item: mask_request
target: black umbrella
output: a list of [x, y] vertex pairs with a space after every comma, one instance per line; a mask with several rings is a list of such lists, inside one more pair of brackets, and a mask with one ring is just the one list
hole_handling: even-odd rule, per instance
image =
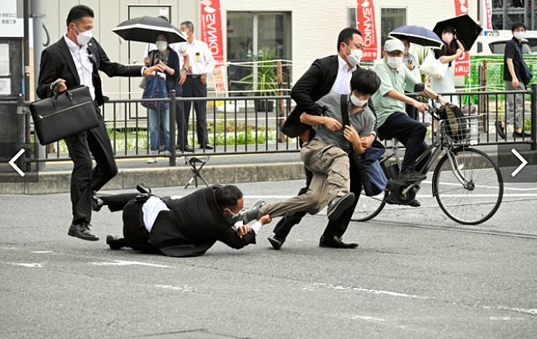
[[469, 50], [472, 46], [481, 32], [483, 28], [477, 24], [469, 15], [465, 14], [453, 18], [438, 22], [435, 26], [433, 31], [441, 38], [443, 30], [447, 27], [451, 27], [456, 29], [456, 35], [458, 40], [460, 40], [466, 50]]
[[180, 31], [180, 30], [162, 18], [147, 16], [139, 17], [128, 20], [121, 23], [116, 27], [111, 30], [125, 40], [142, 42], [155, 43], [159, 33], [163, 33], [166, 35], [168, 43], [182, 42], [187, 40], [185, 36]]
[[388, 34], [390, 35], [388, 36], [400, 39], [407, 39], [410, 43], [414, 43], [425, 47], [429, 47], [439, 49], [444, 44], [437, 34], [432, 31], [431, 30], [421, 26], [405, 25], [396, 28]]

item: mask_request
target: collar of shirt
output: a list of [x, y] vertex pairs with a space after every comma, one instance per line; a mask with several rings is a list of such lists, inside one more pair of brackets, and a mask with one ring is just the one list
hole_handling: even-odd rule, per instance
[[337, 71], [346, 72], [354, 72], [357, 68], [357, 66], [349, 67], [349, 66], [345, 60], [338, 54], [338, 58], [339, 70]]

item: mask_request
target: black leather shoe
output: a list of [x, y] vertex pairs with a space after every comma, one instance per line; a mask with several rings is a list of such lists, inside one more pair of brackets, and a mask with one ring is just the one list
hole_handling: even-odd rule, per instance
[[319, 244], [320, 247], [331, 248], [352, 249], [358, 247], [358, 243], [346, 243], [342, 241], [340, 237], [336, 236], [329, 237], [321, 236]]
[[194, 152], [194, 148], [193, 148], [188, 145], [187, 145], [183, 147], [177, 146], [176, 145], [176, 149], [180, 150], [182, 152]]
[[113, 250], [118, 250], [122, 248], [123, 246], [121, 239], [117, 236], [113, 235], [107, 235], [106, 240], [106, 244], [109, 245], [110, 249]]
[[89, 225], [90, 224], [84, 223], [80, 224], [71, 224], [70, 229], [69, 227], [68, 235], [71, 236], [90, 241], [98, 241], [99, 237], [90, 232]]
[[208, 150], [212, 150], [215, 148], [212, 145], [208, 144], [207, 144], [203, 146], [201, 145], [200, 144], [199, 148]]
[[501, 121], [496, 121], [495, 123], [495, 127], [498, 135], [503, 139], [506, 139], [505, 129], [504, 128]]
[[281, 248], [285, 241], [285, 239], [279, 239], [274, 235], [267, 238], [270, 243], [275, 250], [279, 250]]
[[420, 207], [421, 205], [421, 204], [418, 200], [414, 199], [409, 203], [408, 204], [409, 206], [414, 207]]
[[350, 192], [342, 196], [332, 199], [328, 205], [327, 216], [329, 220], [337, 220], [346, 209], [351, 206], [355, 198], [354, 193]]
[[513, 137], [516, 138], [527, 138], [531, 137], [531, 134], [530, 134], [526, 132], [515, 132], [517, 131], [513, 132]]

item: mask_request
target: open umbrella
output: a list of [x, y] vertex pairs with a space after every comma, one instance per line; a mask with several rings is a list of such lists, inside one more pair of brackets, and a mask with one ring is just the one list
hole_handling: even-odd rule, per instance
[[466, 50], [469, 50], [472, 46], [481, 32], [483, 28], [477, 24], [469, 15], [466, 14], [458, 16], [443, 21], [437, 22], [433, 30], [440, 38], [445, 27], [452, 27], [456, 29], [457, 33], [456, 32], [457, 38], [462, 43]]
[[138, 17], [123, 22], [111, 30], [125, 40], [142, 42], [155, 43], [156, 40], [159, 33], [163, 33], [167, 36], [167, 40], [169, 43], [182, 42], [187, 40], [185, 36], [174, 26], [162, 18], [148, 16]]
[[425, 47], [429, 47], [438, 49], [442, 47], [443, 42], [436, 33], [426, 28], [421, 26], [409, 25], [404, 25], [396, 28], [388, 34], [390, 35], [388, 36], [400, 39], [407, 39], [410, 43], [414, 43]]

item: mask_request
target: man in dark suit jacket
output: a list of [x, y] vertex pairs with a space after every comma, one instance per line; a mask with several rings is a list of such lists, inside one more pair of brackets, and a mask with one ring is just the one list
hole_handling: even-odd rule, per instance
[[[300, 115], [304, 112], [315, 115], [322, 115], [323, 108], [314, 103], [332, 90], [341, 94], [350, 94], [350, 77], [359, 64], [363, 48], [363, 39], [360, 31], [354, 28], [345, 28], [339, 33], [337, 45], [338, 54], [315, 60], [311, 66], [292, 88], [291, 95], [297, 105], [281, 128], [282, 132], [291, 137], [300, 136], [301, 143], [311, 140], [313, 131], [311, 127], [300, 122]], [[359, 246], [355, 243], [344, 243], [341, 238], [347, 228], [357, 203], [362, 188], [359, 180], [353, 180], [354, 175], [358, 175], [358, 170], [351, 159], [351, 190], [355, 195], [355, 201], [341, 216], [338, 220], [330, 221], [327, 226], [320, 241], [320, 246], [338, 248], [354, 248]], [[292, 227], [300, 222], [305, 213], [295, 213], [280, 220], [274, 229], [274, 235], [267, 239], [275, 249], [280, 249]], [[299, 194], [307, 193], [312, 174], [306, 169], [306, 186], [300, 190]], [[373, 135], [363, 146], [367, 149], [375, 139]]]
[[116, 250], [126, 246], [140, 251], [161, 253], [169, 256], [180, 257], [201, 256], [219, 240], [232, 248], [239, 249], [251, 243], [255, 243], [256, 235], [262, 225], [271, 221], [270, 216], [264, 216], [251, 226], [243, 224], [240, 212], [244, 204], [242, 192], [234, 185], [220, 186], [216, 185], [198, 190], [180, 199], [160, 198], [147, 194], [140, 195], [133, 193], [99, 197], [98, 208], [107, 205], [111, 211], [123, 210], [123, 238], [109, 235], [106, 240], [111, 249]]
[[[74, 165], [71, 180], [71, 196], [73, 219], [67, 235], [94, 241], [100, 239], [90, 231], [89, 226], [91, 221], [92, 201], [93, 192], [99, 190], [112, 178], [117, 174], [117, 169], [112, 148], [100, 110], [99, 106], [104, 103], [101, 81], [98, 71], [103, 71], [109, 76], [153, 76], [153, 71], [160, 70], [160, 66], [148, 68], [140, 66], [128, 66], [110, 61], [101, 46], [92, 36], [94, 14], [92, 9], [83, 5], [78, 5], [71, 8], [66, 21], [67, 25], [67, 34], [42, 52], [37, 94], [41, 98], [51, 97], [55, 92], [61, 92], [82, 85], [88, 86], [95, 103], [95, 108], [100, 122], [99, 126], [87, 131], [65, 138], [69, 153]], [[93, 170], [92, 153], [97, 165]]]

